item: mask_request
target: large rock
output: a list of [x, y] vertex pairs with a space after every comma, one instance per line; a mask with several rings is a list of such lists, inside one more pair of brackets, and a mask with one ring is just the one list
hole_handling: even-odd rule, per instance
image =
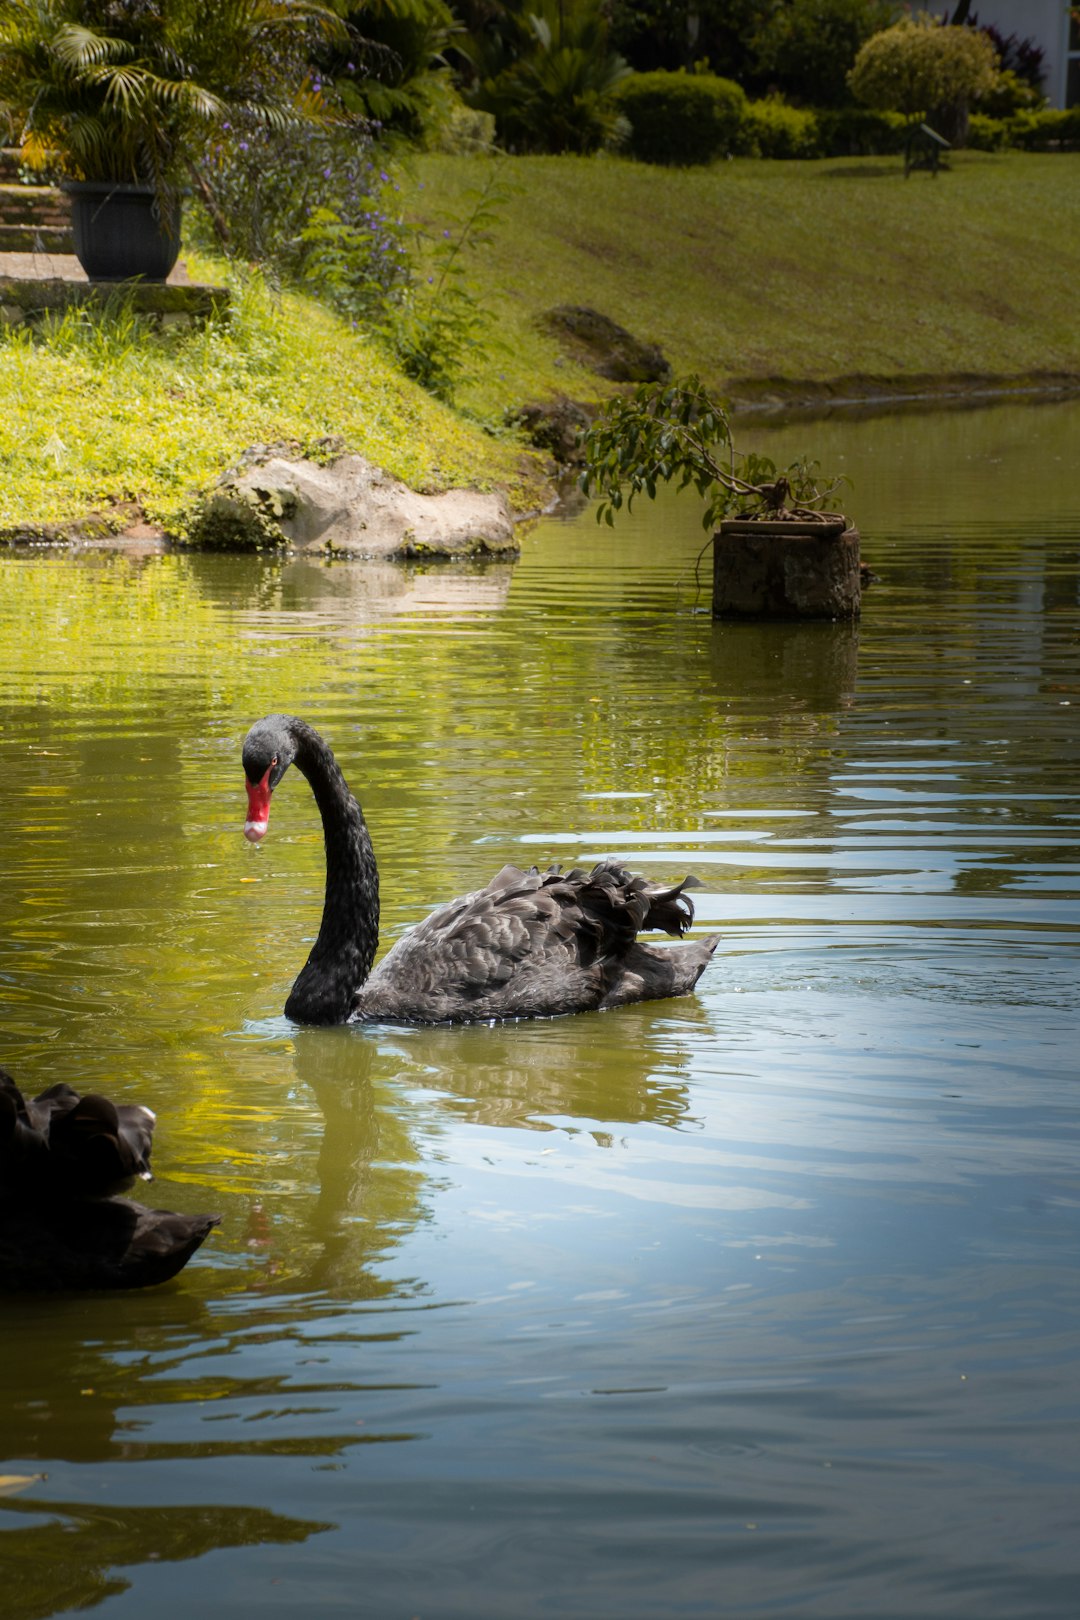
[[515, 555], [518, 550], [511, 511], [505, 495], [458, 489], [435, 495], [420, 495], [358, 455], [344, 455], [325, 466], [307, 459], [274, 455], [225, 476], [189, 526], [189, 544], [208, 547], [229, 545], [229, 539], [213, 537], [248, 528], [254, 538], [247, 544], [284, 544], [301, 552], [374, 557], [463, 557], [494, 554]]
[[640, 340], [609, 317], [588, 306], [564, 305], [552, 309], [544, 316], [544, 323], [580, 363], [610, 381], [640, 383], [666, 380], [671, 375], [671, 366], [657, 344]]
[[510, 423], [521, 426], [531, 445], [549, 453], [561, 467], [576, 466], [584, 463], [583, 438], [595, 412], [563, 395], [548, 400], [526, 403], [509, 416]]

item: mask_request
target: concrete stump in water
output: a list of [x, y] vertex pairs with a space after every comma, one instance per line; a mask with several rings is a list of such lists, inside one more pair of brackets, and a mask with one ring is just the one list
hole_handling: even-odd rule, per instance
[[839, 522], [727, 520], [714, 537], [714, 574], [712, 614], [714, 618], [849, 619], [859, 616], [861, 601], [860, 578], [860, 539], [858, 531]]

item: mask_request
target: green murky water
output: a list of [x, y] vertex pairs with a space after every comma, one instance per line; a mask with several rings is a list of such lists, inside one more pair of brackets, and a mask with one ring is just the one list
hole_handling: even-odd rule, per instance
[[[1080, 541], [1073, 476], [1080, 406], [1058, 405], [806, 425], [749, 436], [778, 455], [808, 447], [857, 481], [850, 503], [878, 574], [859, 627], [714, 626], [692, 581], [701, 534], [689, 499], [643, 510], [611, 535], [585, 515], [531, 533], [520, 565], [469, 573], [220, 558], [0, 558], [0, 1060], [31, 1090], [61, 1080], [149, 1103], [160, 1113], [154, 1202], [222, 1212], [223, 1224], [176, 1283], [148, 1294], [0, 1302], [0, 1566], [11, 1620], [92, 1604], [103, 1617], [352, 1613], [388, 1618], [762, 1616], [1065, 1620], [1076, 1606], [1080, 1196], [1077, 1134]], [[504, 864], [618, 854], [656, 875], [697, 871], [699, 924], [726, 938], [695, 998], [552, 1023], [459, 1030], [296, 1030], [279, 1012], [318, 921], [321, 833], [303, 780], [285, 782], [263, 847], [245, 844], [239, 744], [250, 721], [273, 708], [299, 712], [326, 732], [365, 805], [382, 868], [387, 935]]]

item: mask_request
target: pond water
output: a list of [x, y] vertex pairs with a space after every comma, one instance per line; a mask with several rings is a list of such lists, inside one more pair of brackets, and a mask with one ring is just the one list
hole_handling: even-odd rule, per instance
[[[222, 1213], [222, 1225], [177, 1282], [150, 1293], [0, 1301], [0, 1541], [7, 1618], [92, 1606], [110, 1619], [338, 1612], [389, 1618], [765, 1616], [1011, 1620], [1074, 1616], [1080, 1575], [1078, 1077], [1080, 554], [1074, 475], [1080, 405], [1058, 404], [746, 429], [743, 440], [787, 460], [806, 447], [856, 480], [849, 502], [877, 574], [859, 626], [717, 626], [692, 577], [702, 536], [691, 497], [643, 507], [611, 533], [586, 514], [536, 527], [517, 566], [468, 571], [219, 558], [9, 555], [0, 560], [0, 953], [3, 1063], [29, 1091], [60, 1080], [151, 1104], [160, 1114], [152, 1203]], [[280, 1011], [317, 924], [323, 877], [321, 834], [306, 784], [291, 772], [262, 847], [246, 844], [240, 742], [251, 720], [275, 709], [303, 714], [326, 734], [365, 805], [382, 868], [386, 936], [510, 862], [579, 862], [613, 852], [656, 876], [699, 875], [698, 925], [725, 938], [695, 997], [572, 1019], [488, 1028], [299, 1030]]]

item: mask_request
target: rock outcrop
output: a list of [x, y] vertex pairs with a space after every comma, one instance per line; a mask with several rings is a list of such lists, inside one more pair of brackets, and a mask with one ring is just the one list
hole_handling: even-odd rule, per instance
[[207, 549], [247, 549], [286, 546], [300, 552], [367, 557], [463, 557], [492, 555], [513, 556], [518, 550], [512, 513], [505, 495], [460, 489], [433, 495], [418, 494], [359, 455], [343, 455], [327, 464], [272, 453], [225, 476], [189, 520], [186, 544]]

